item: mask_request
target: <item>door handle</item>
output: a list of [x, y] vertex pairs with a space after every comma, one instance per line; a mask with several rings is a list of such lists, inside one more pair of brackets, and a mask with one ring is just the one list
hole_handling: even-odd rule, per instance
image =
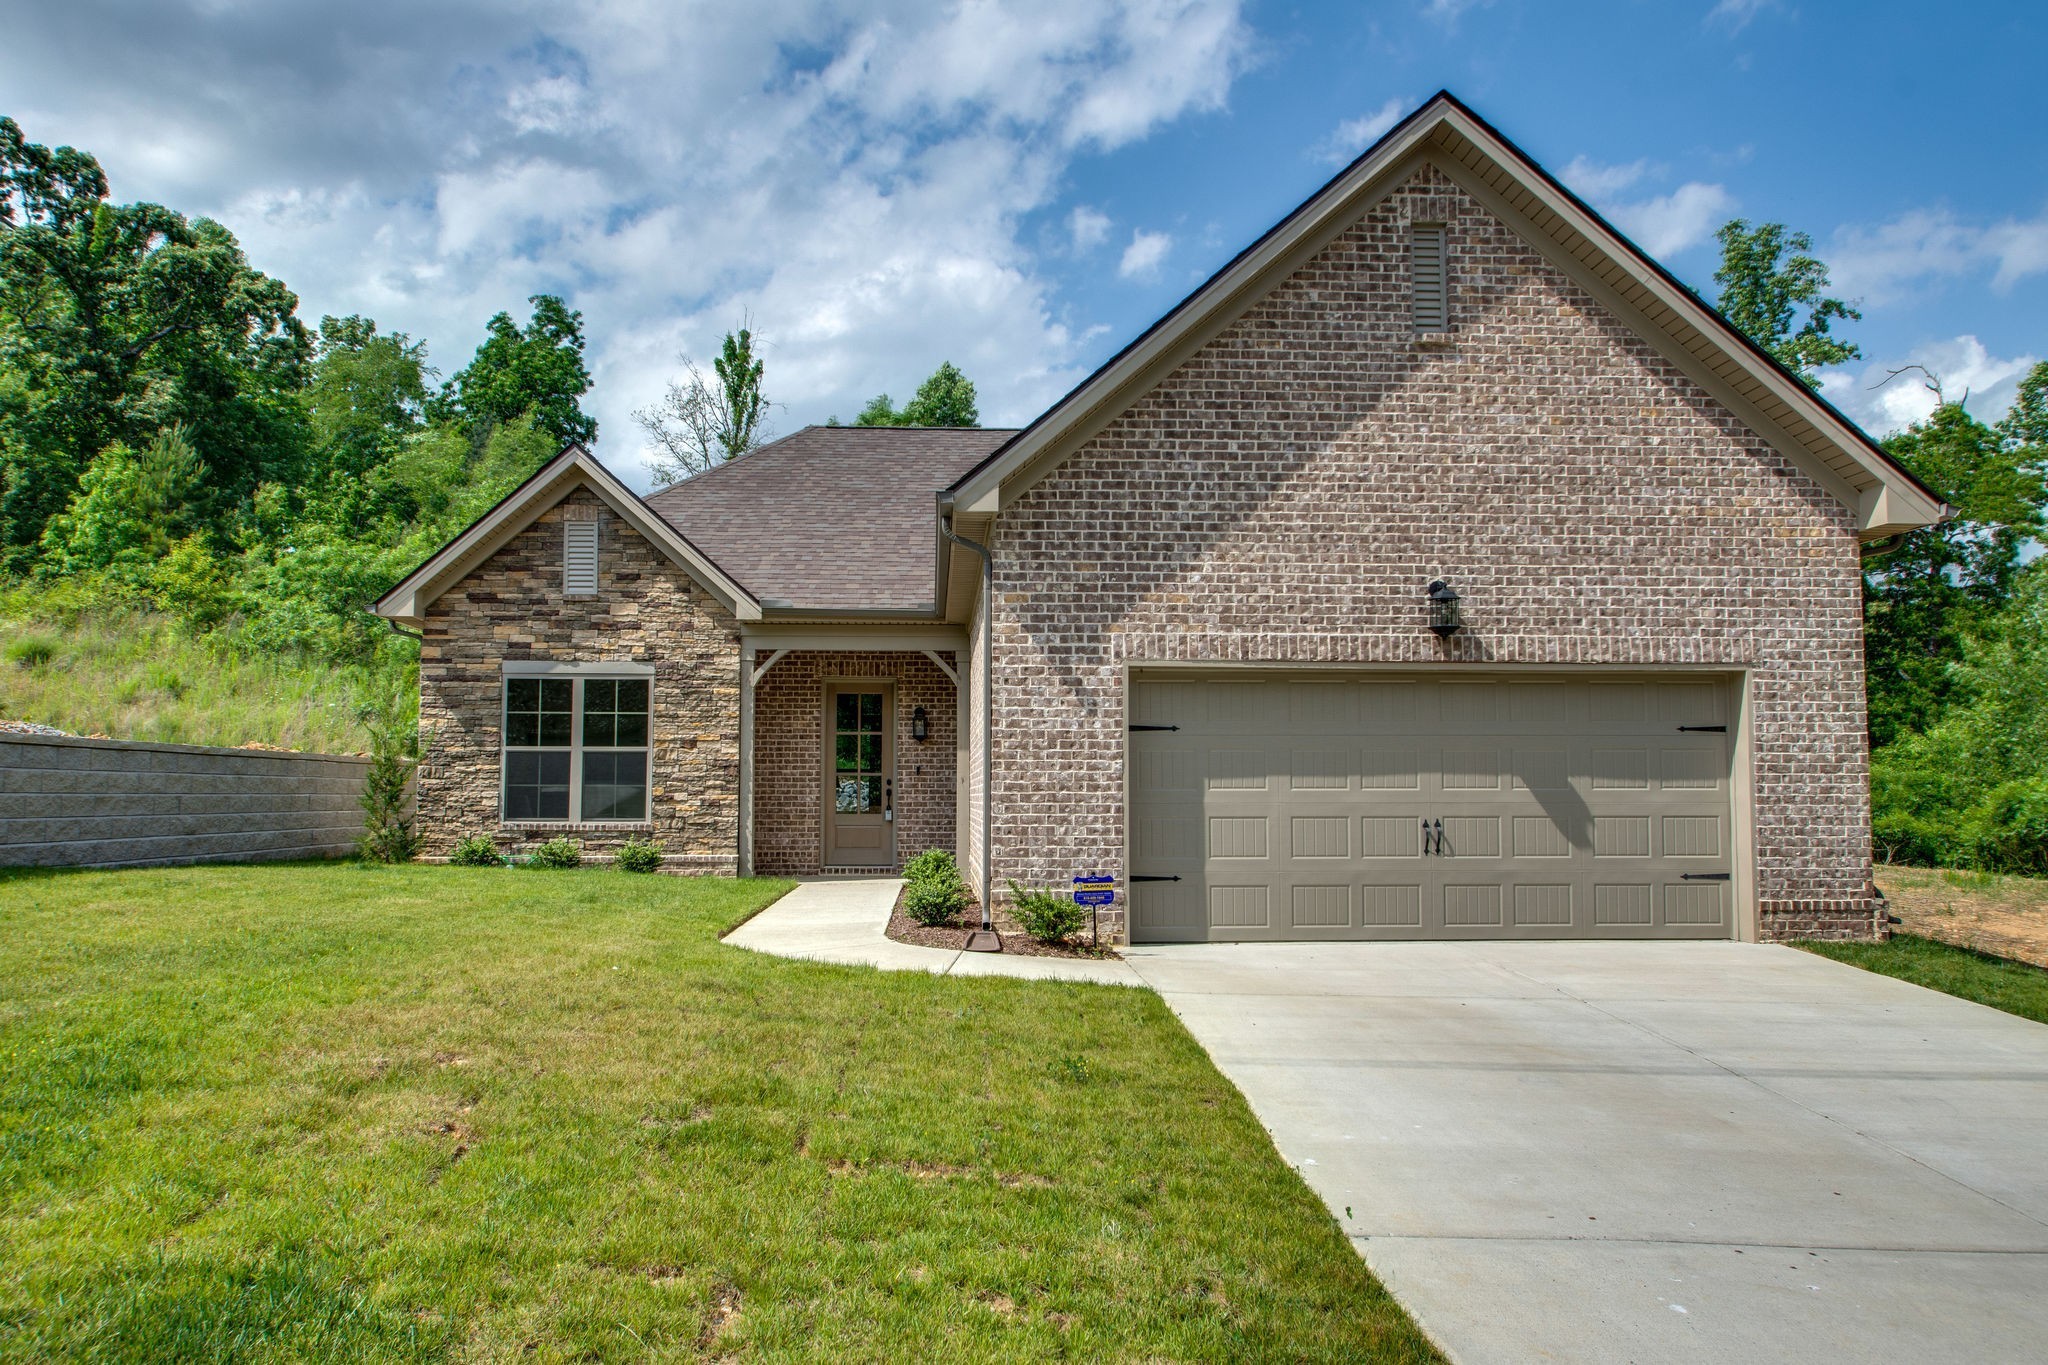
[[1430, 818], [1424, 816], [1421, 821], [1423, 846], [1423, 856], [1444, 856], [1444, 833], [1441, 819], [1432, 822]]
[[893, 821], [893, 778], [885, 778], [884, 787], [884, 811], [885, 821]]

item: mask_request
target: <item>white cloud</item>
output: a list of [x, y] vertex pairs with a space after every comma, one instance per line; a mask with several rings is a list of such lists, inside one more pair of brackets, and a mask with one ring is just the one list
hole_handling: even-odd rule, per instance
[[1163, 232], [1137, 229], [1123, 253], [1119, 265], [1119, 276], [1128, 279], [1147, 279], [1154, 278], [1173, 244], [1172, 236]]
[[1778, 0], [1719, 0], [1705, 18], [1708, 25], [1724, 25], [1732, 32], [1739, 32], [1763, 11], [1776, 7]]
[[1736, 200], [1719, 183], [1687, 182], [1669, 194], [1633, 203], [1613, 203], [1602, 210], [1650, 256], [1661, 260], [1707, 240], [1736, 207]]
[[1833, 283], [1844, 292], [1871, 303], [1897, 300], [1932, 282], [1990, 273], [1992, 287], [2003, 292], [2026, 277], [2048, 271], [2048, 209], [2031, 219], [2008, 218], [1988, 225], [1967, 224], [1946, 208], [1911, 211], [1875, 228], [1847, 227], [1836, 232], [1828, 256]]
[[[32, 140], [90, 147], [108, 167], [118, 198], [149, 198], [226, 221], [255, 262], [299, 291], [304, 317], [359, 311], [430, 342], [444, 372], [464, 364], [490, 314], [548, 290], [585, 312], [602, 455], [631, 478], [640, 472], [631, 411], [657, 396], [680, 348], [702, 359], [748, 311], [768, 346], [768, 381], [782, 427], [852, 411], [878, 390], [900, 391], [949, 358], [976, 379], [987, 421], [1025, 420], [1074, 382], [1091, 322], [1056, 313], [1053, 282], [1020, 236], [1024, 221], [1052, 207], [1077, 157], [1128, 143], [1186, 114], [1222, 108], [1252, 46], [1237, 0], [1042, 0], [1026, 9], [968, 0], [759, 0], [747, 6], [681, 8], [658, 0], [453, 0], [426, 8], [380, 0], [317, 8], [120, 6], [113, 0], [78, 0], [17, 15], [0, 50], [0, 87]], [[1066, 223], [1076, 249], [1108, 242], [1112, 225], [1077, 211]]]
[[1994, 357], [1975, 335], [1965, 335], [1916, 347], [1905, 356], [1874, 363], [1856, 373], [1842, 366], [1821, 373], [1821, 392], [1870, 433], [1882, 437], [1923, 419], [1933, 412], [1938, 398], [1928, 386], [1927, 374], [1906, 367], [1918, 365], [1940, 382], [1943, 396], [1952, 402], [1967, 399], [1968, 410], [1982, 421], [1993, 422], [2001, 418], [2014, 400], [2019, 383], [2041, 358], [2031, 354], [2008, 357]]
[[1696, 181], [1686, 182], [1667, 194], [1630, 200], [1621, 196], [1669, 173], [1664, 166], [1646, 159], [1620, 164], [1598, 163], [1580, 154], [1565, 166], [1559, 178], [1571, 189], [1590, 202], [1652, 256], [1661, 259], [1702, 243], [1731, 215], [1737, 203], [1721, 184]]
[[1069, 213], [1068, 226], [1073, 248], [1076, 252], [1086, 252], [1100, 246], [1107, 240], [1112, 227], [1112, 219], [1106, 214], [1087, 205], [1078, 205]]
[[1375, 111], [1340, 123], [1315, 149], [1314, 154], [1321, 161], [1341, 165], [1354, 159], [1375, 141], [1400, 121], [1413, 106], [1411, 101], [1398, 97], [1388, 100]]
[[1632, 187], [1656, 170], [1646, 158], [1620, 165], [1603, 165], [1580, 154], [1567, 164], [1559, 176], [1560, 180], [1577, 194], [1590, 201], [1607, 201]]

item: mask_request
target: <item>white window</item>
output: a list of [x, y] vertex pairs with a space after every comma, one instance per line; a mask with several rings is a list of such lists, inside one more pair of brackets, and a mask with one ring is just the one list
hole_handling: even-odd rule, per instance
[[564, 522], [564, 590], [566, 595], [595, 595], [598, 591], [598, 522], [577, 520]]
[[1410, 251], [1413, 325], [1417, 332], [1442, 332], [1448, 330], [1448, 289], [1447, 228], [1441, 224], [1414, 224], [1410, 230]]
[[502, 815], [505, 822], [641, 822], [648, 819], [649, 679], [645, 677], [515, 676], [505, 678]]

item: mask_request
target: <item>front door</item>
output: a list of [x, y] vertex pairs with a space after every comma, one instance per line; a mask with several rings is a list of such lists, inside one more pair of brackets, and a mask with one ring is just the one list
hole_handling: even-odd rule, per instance
[[893, 688], [882, 682], [850, 682], [829, 684], [826, 692], [823, 759], [824, 862], [825, 867], [892, 868], [896, 862], [893, 811]]

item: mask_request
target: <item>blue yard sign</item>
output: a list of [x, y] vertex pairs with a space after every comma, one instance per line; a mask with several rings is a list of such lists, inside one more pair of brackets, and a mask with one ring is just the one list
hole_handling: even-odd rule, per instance
[[1075, 889], [1073, 899], [1077, 905], [1095, 907], [1107, 906], [1114, 903], [1116, 877], [1106, 875], [1089, 875], [1074, 877]]

